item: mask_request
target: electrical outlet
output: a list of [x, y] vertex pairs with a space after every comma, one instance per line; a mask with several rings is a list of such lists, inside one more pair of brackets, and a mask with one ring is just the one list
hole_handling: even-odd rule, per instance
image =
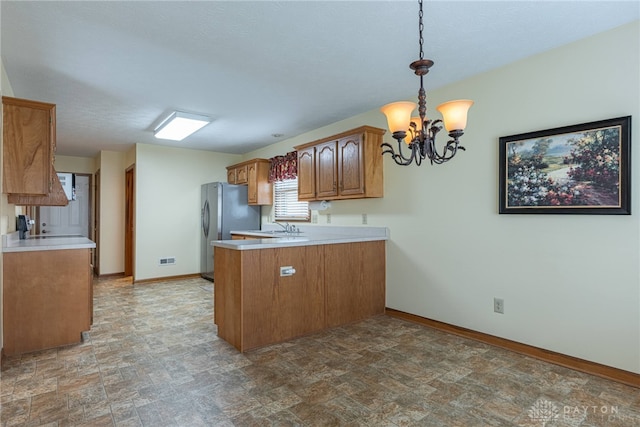
[[331, 223], [331, 214], [326, 214], [326, 223], [329, 224]]
[[368, 224], [368, 220], [367, 215], [368, 214], [364, 213], [362, 215], [362, 224], [364, 225]]
[[318, 220], [318, 216], [317, 213], [313, 213], [311, 217], [312, 222], [313, 224], [317, 224]]
[[494, 298], [494, 312], [502, 314], [504, 314], [504, 300], [500, 298]]

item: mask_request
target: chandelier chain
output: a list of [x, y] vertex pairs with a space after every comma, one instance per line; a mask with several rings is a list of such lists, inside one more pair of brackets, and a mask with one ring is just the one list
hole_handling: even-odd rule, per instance
[[424, 59], [424, 55], [423, 46], [424, 42], [423, 37], [424, 24], [423, 26], [423, 1], [419, 0], [419, 49], [420, 47], [419, 57], [421, 60]]

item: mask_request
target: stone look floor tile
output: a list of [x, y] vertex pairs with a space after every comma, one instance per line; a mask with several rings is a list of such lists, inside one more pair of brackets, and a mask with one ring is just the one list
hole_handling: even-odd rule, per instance
[[384, 315], [241, 354], [217, 337], [213, 317], [212, 283], [198, 278], [133, 286], [129, 278], [99, 279], [94, 284], [94, 324], [81, 344], [4, 358], [0, 378], [0, 427], [125, 426], [173, 427], [216, 426], [447, 426], [543, 426], [536, 404], [554, 408], [556, 416], [547, 426], [611, 426], [640, 427], [640, 390], [431, 329]]

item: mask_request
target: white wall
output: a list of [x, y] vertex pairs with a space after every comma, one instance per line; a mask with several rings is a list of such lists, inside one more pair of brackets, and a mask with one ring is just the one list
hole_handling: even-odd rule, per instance
[[[200, 192], [202, 184], [209, 182], [226, 181], [226, 166], [239, 162], [242, 158], [238, 155], [157, 146], [146, 144], [136, 144], [136, 178], [135, 201], [136, 209], [135, 230], [135, 280], [141, 280], [198, 273], [200, 269]], [[159, 266], [159, 258], [176, 257], [176, 265]]]
[[[362, 213], [367, 213], [369, 225], [390, 227], [387, 257], [387, 306], [396, 309], [633, 372], [640, 373], [640, 196], [634, 191], [631, 216], [565, 215], [497, 215], [498, 162], [498, 137], [632, 114], [632, 141], [640, 141], [640, 56], [640, 23], [636, 22], [428, 93], [429, 112], [440, 102], [458, 98], [474, 98], [467, 131], [461, 140], [467, 151], [441, 166], [402, 167], [385, 158], [385, 195], [384, 199], [333, 202], [331, 221], [333, 225], [359, 224]], [[386, 128], [384, 116], [376, 110], [245, 155], [244, 157], [270, 157], [291, 150], [293, 146], [365, 124]], [[505, 299], [505, 315], [493, 314], [493, 297]], [[633, 172], [631, 189], [640, 188], [640, 174]], [[632, 165], [640, 165], [640, 150], [632, 149]], [[384, 141], [394, 142], [388, 133]], [[321, 225], [327, 216], [317, 218]]]

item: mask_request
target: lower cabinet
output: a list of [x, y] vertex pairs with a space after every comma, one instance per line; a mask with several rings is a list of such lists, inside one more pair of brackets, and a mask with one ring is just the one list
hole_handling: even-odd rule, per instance
[[[385, 241], [293, 247], [253, 250], [235, 250], [217, 247], [214, 253], [214, 284], [215, 288], [214, 317], [219, 336], [241, 351], [247, 350], [283, 341], [321, 330], [384, 313], [385, 303]], [[288, 268], [296, 270], [291, 275], [285, 275]]]
[[90, 271], [91, 249], [70, 249], [20, 252], [4, 252], [3, 257], [3, 350], [5, 355], [13, 355], [77, 343], [81, 342], [81, 332], [90, 330], [92, 319], [92, 272]]
[[385, 242], [350, 243], [325, 246], [324, 257], [325, 270], [324, 274], [327, 296], [326, 314], [327, 326], [332, 327], [364, 319], [371, 316], [384, 313], [386, 303], [385, 268]]

